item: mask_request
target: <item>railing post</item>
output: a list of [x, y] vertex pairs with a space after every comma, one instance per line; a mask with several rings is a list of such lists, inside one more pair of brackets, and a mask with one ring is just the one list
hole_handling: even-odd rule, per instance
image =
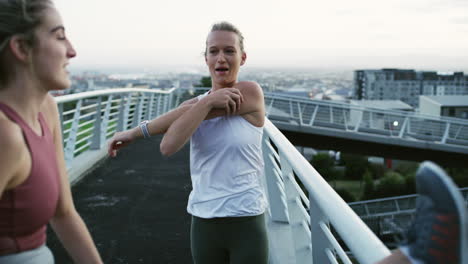
[[282, 151], [280, 151], [280, 155], [281, 169], [284, 181], [286, 195], [287, 197], [287, 205], [289, 216], [292, 235], [294, 242], [295, 253], [297, 264], [303, 264], [308, 263], [312, 258], [311, 240], [308, 234], [310, 234], [309, 226], [306, 219], [300, 209], [301, 205], [301, 198], [293, 182], [295, 180], [293, 171], [291, 166], [284, 155]]
[[359, 111], [359, 113], [357, 121], [354, 125], [355, 126], [354, 128], [354, 132], [358, 132], [360, 126], [363, 118], [364, 112], [364, 110], [360, 109], [355, 111]]
[[310, 120], [309, 125], [310, 126], [312, 126], [314, 122], [318, 111], [319, 105], [316, 105], [313, 113]]
[[131, 96], [129, 93], [127, 96], [121, 95], [120, 107], [119, 112], [119, 118], [118, 122], [117, 131], [123, 131], [127, 129], [128, 119], [129, 112], [130, 106]]
[[142, 119], [143, 113], [143, 106], [145, 98], [145, 95], [143, 94], [142, 93], [139, 97], [138, 102], [135, 106], [135, 111], [133, 116], [132, 127], [134, 127], [138, 126]]
[[64, 151], [64, 155], [67, 166], [69, 166], [71, 163], [74, 157], [75, 144], [77, 136], [78, 129], [81, 112], [82, 99], [79, 99], [77, 103], [75, 109], [75, 111], [71, 127]]
[[102, 134], [101, 126], [102, 121], [101, 123], [102, 116], [101, 118], [102, 102], [102, 96], [97, 97], [97, 104], [95, 112], [95, 120], [94, 124], [92, 141], [90, 147], [90, 149], [97, 150], [95, 149], [100, 149], [101, 145], [101, 132]]
[[267, 117], [271, 114], [271, 110], [273, 103], [275, 99], [276, 98], [271, 98], [270, 104], [269, 105], [267, 109]]
[[407, 132], [410, 133], [411, 133], [411, 120], [408, 116]]
[[108, 98], [106, 107], [102, 121], [101, 126], [101, 133], [100, 146], [101, 148], [106, 141], [107, 137], [107, 132], [109, 120], [109, 117], [112, 105], [113, 95], [109, 95]]
[[311, 258], [313, 264], [322, 264], [331, 263], [328, 259], [326, 251], [328, 249], [333, 252], [333, 249], [328, 239], [325, 235], [321, 227], [321, 223], [329, 224], [328, 221], [320, 209], [313, 197], [309, 194], [310, 212], [310, 222], [311, 234], [312, 254]]
[[441, 143], [445, 144], [447, 140], [447, 139], [449, 136], [450, 127], [450, 123], [448, 122], [446, 122], [446, 126], [444, 134], [442, 138]]
[[297, 102], [297, 108], [299, 117], [300, 125], [302, 126], [303, 123], [302, 112], [300, 108], [300, 104], [301, 103]]
[[400, 130], [399, 137], [400, 138], [402, 138], [409, 123], [409, 118], [407, 117], [406, 116], [402, 126]]
[[286, 199], [286, 195], [284, 189], [284, 184], [280, 174], [278, 174], [276, 162], [274, 160], [273, 148], [270, 143], [269, 137], [265, 132], [262, 141], [262, 145], [265, 168], [264, 174], [267, 192], [268, 199], [270, 207], [270, 211], [271, 215], [273, 221], [280, 222], [289, 223], [289, 218]]

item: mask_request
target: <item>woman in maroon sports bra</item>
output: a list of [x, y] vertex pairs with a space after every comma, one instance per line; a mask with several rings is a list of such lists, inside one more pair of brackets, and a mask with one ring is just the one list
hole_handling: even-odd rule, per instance
[[65, 30], [60, 16], [50, 0], [0, 0], [0, 167], [0, 263], [54, 263], [53, 257], [49, 249], [45, 246], [46, 236], [46, 226], [49, 222], [66, 249], [76, 263], [102, 263], [98, 252], [84, 222], [75, 209], [72, 198], [64, 160], [60, 124], [56, 102], [48, 92], [52, 90], [62, 90], [71, 86], [66, 67], [70, 59], [77, 55], [65, 34]]

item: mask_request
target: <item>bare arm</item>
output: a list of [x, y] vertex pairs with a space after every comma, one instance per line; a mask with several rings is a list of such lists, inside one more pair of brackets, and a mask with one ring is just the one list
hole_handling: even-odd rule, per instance
[[55, 214], [51, 219], [50, 223], [63, 245], [73, 259], [75, 263], [103, 263], [89, 232], [85, 224], [75, 208], [73, 201], [65, 163], [59, 122], [58, 111], [56, 103], [51, 96], [47, 96], [44, 103], [42, 111], [45, 115], [53, 134], [57, 160], [60, 176], [60, 181], [59, 198], [57, 208]]
[[[148, 131], [150, 135], [154, 135], [166, 133], [171, 124], [180, 117], [194, 105], [198, 102], [198, 98], [192, 98], [182, 103], [179, 107], [164, 114], [150, 121], [147, 125]], [[136, 140], [144, 137], [139, 126], [130, 129], [122, 132], [117, 132], [109, 142], [108, 148], [108, 152], [109, 156], [114, 157], [117, 155], [117, 151], [122, 148], [132, 143]], [[217, 116], [225, 115], [225, 111], [218, 109], [212, 109], [208, 117], [206, 118], [213, 118]]]
[[[263, 126], [264, 118], [263, 94], [259, 85], [252, 82], [243, 82], [236, 84], [234, 88], [224, 88], [212, 93], [193, 105], [193, 107], [173, 123], [165, 134], [160, 146], [160, 149], [163, 155], [169, 156], [180, 150], [187, 142], [203, 120], [210, 118], [213, 113], [210, 113], [213, 108], [217, 108], [216, 115], [220, 116], [224, 115], [235, 114], [242, 115], [248, 121], [257, 126]], [[224, 101], [230, 97], [225, 97], [231, 90], [240, 91], [242, 98], [242, 103], [238, 102], [234, 102], [234, 107], [231, 100], [228, 106]], [[224, 105], [226, 107], [220, 107]]]
[[[158, 117], [150, 121], [147, 125], [148, 131], [150, 135], [162, 134], [166, 132], [170, 125], [186, 111], [193, 106], [190, 104], [182, 104], [177, 108]], [[122, 148], [132, 143], [136, 140], [143, 137], [143, 135], [139, 126], [130, 129], [125, 131], [115, 133], [113, 137], [110, 141], [108, 147], [108, 152], [109, 156], [114, 157], [117, 155], [117, 151]]]

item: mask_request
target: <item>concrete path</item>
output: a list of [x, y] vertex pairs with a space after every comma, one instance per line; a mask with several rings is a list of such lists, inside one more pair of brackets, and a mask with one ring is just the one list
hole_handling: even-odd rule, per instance
[[[88, 226], [104, 262], [113, 264], [124, 263], [134, 264], [145, 263], [183, 264], [192, 263], [190, 249], [190, 217], [186, 210], [187, 199], [191, 188], [189, 169], [189, 146], [185, 146], [180, 152], [169, 158], [162, 157], [159, 150], [160, 137], [153, 137], [152, 142], [142, 140], [121, 151], [116, 158], [106, 160], [97, 168], [80, 182], [73, 187], [73, 195], [77, 209]], [[61, 246], [53, 233], [49, 229], [48, 245], [54, 253], [57, 264], [72, 263], [66, 252]]]

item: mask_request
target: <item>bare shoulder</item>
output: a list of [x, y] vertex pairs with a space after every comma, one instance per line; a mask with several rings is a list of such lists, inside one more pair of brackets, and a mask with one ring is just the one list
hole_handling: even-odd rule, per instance
[[12, 151], [19, 149], [24, 142], [22, 134], [21, 129], [18, 125], [9, 119], [4, 113], [0, 111], [0, 145], [2, 146], [2, 150], [0, 153], [9, 153]]
[[257, 82], [249, 81], [242, 81], [235, 84], [234, 87], [235, 88], [239, 89], [244, 95], [249, 95], [262, 96], [263, 98], [263, 91], [261, 87]]
[[2, 168], [2, 176], [4, 172], [8, 177], [8, 175], [12, 176], [13, 172], [11, 171], [20, 158], [23, 152], [25, 144], [22, 132], [20, 127], [15, 123], [6, 117], [4, 113], [0, 111], [0, 144], [1, 148], [0, 155], [0, 168]]

